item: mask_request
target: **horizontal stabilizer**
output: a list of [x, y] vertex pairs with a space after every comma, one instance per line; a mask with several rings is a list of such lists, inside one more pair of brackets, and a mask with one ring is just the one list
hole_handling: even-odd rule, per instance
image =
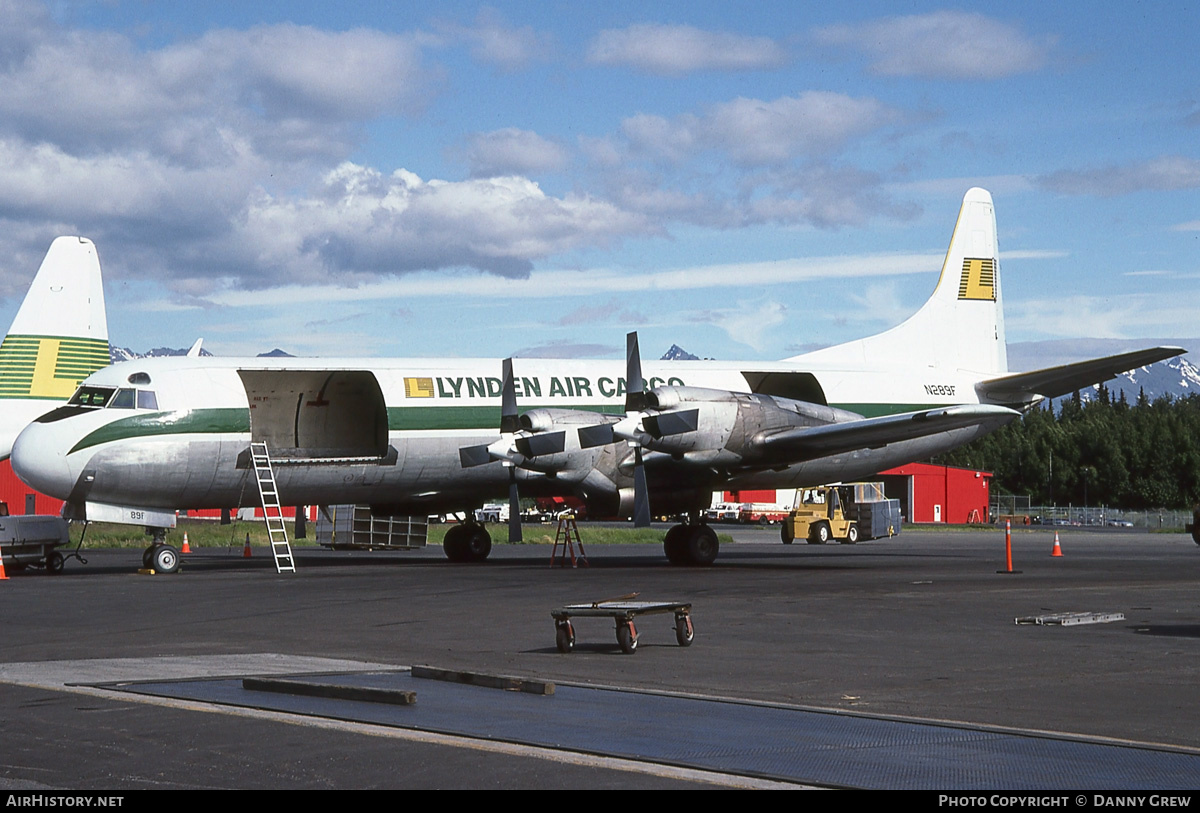
[[766, 456], [795, 462], [868, 448], [877, 448], [891, 443], [914, 439], [963, 428], [984, 425], [989, 431], [1009, 422], [1021, 414], [1006, 407], [986, 405], [960, 405], [816, 426], [792, 428], [773, 433], [762, 433], [753, 442]]
[[1183, 348], [1163, 346], [1033, 371], [1008, 375], [979, 382], [975, 387], [979, 396], [990, 401], [1019, 404], [1035, 401], [1037, 397], [1054, 398], [1098, 384], [1124, 372], [1185, 353]]

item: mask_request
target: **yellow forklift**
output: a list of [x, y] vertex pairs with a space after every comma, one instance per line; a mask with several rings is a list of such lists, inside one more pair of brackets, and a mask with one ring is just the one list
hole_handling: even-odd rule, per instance
[[858, 541], [858, 530], [855, 522], [847, 518], [843, 508], [847, 495], [845, 486], [822, 486], [802, 489], [798, 492], [795, 506], [784, 522], [781, 531], [781, 537], [784, 544], [790, 544], [796, 539], [804, 539], [810, 544], [826, 544], [833, 538], [852, 545]]
[[790, 544], [796, 539], [805, 540], [810, 544], [824, 544], [836, 539], [844, 544], [854, 544], [861, 538], [869, 539], [895, 535], [900, 530], [899, 501], [886, 499], [882, 483], [853, 483], [800, 489], [797, 493], [796, 503], [781, 527], [781, 538], [784, 544]]

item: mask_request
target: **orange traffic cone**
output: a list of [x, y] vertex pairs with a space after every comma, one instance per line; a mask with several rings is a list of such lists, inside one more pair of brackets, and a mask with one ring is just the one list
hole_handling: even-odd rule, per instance
[[243, 558], [252, 558], [249, 533], [247, 533], [245, 539], [245, 543], [243, 553]]
[[185, 531], [184, 535], [181, 550], [181, 554], [190, 554], [191, 552], [187, 533]]
[[1062, 557], [1063, 555], [1060, 545], [1058, 532], [1056, 530], [1054, 538], [1054, 543], [1051, 555], [1053, 557]]
[[2, 555], [0, 555], [0, 580], [9, 580], [5, 572]]

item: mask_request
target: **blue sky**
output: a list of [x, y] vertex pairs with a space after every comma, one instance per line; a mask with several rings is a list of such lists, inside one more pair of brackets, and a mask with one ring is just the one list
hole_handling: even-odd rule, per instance
[[916, 309], [932, 290], [963, 192], [975, 184], [991, 190], [997, 206], [1009, 341], [1195, 336], [1200, 269], [1200, 73], [1195, 69], [1200, 10], [1168, 4], [1111, 4], [1092, 14], [1061, 4], [892, 4], [566, 3], [169, 3], [0, 1], [0, 318], [9, 321], [48, 244], [59, 233], [84, 234], [100, 247], [112, 341], [136, 349], [189, 345], [198, 335], [221, 356], [273, 349], [312, 355], [621, 356], [625, 331], [639, 329], [645, 354], [658, 355], [672, 343], [715, 358], [779, 358], [886, 329]]

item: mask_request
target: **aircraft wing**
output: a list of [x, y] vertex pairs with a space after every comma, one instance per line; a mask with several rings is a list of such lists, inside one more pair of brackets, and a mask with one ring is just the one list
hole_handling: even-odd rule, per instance
[[1184, 353], [1184, 348], [1163, 346], [1028, 372], [1012, 374], [979, 382], [975, 388], [981, 398], [1012, 403], [1026, 403], [1036, 400], [1036, 396], [1055, 398], [1112, 378], [1121, 373]]
[[867, 448], [878, 448], [891, 443], [919, 438], [968, 427], [985, 426], [991, 431], [1021, 415], [1018, 411], [1001, 406], [983, 405], [957, 405], [886, 416], [815, 426], [789, 428], [756, 436], [753, 441], [766, 456], [795, 462]]

